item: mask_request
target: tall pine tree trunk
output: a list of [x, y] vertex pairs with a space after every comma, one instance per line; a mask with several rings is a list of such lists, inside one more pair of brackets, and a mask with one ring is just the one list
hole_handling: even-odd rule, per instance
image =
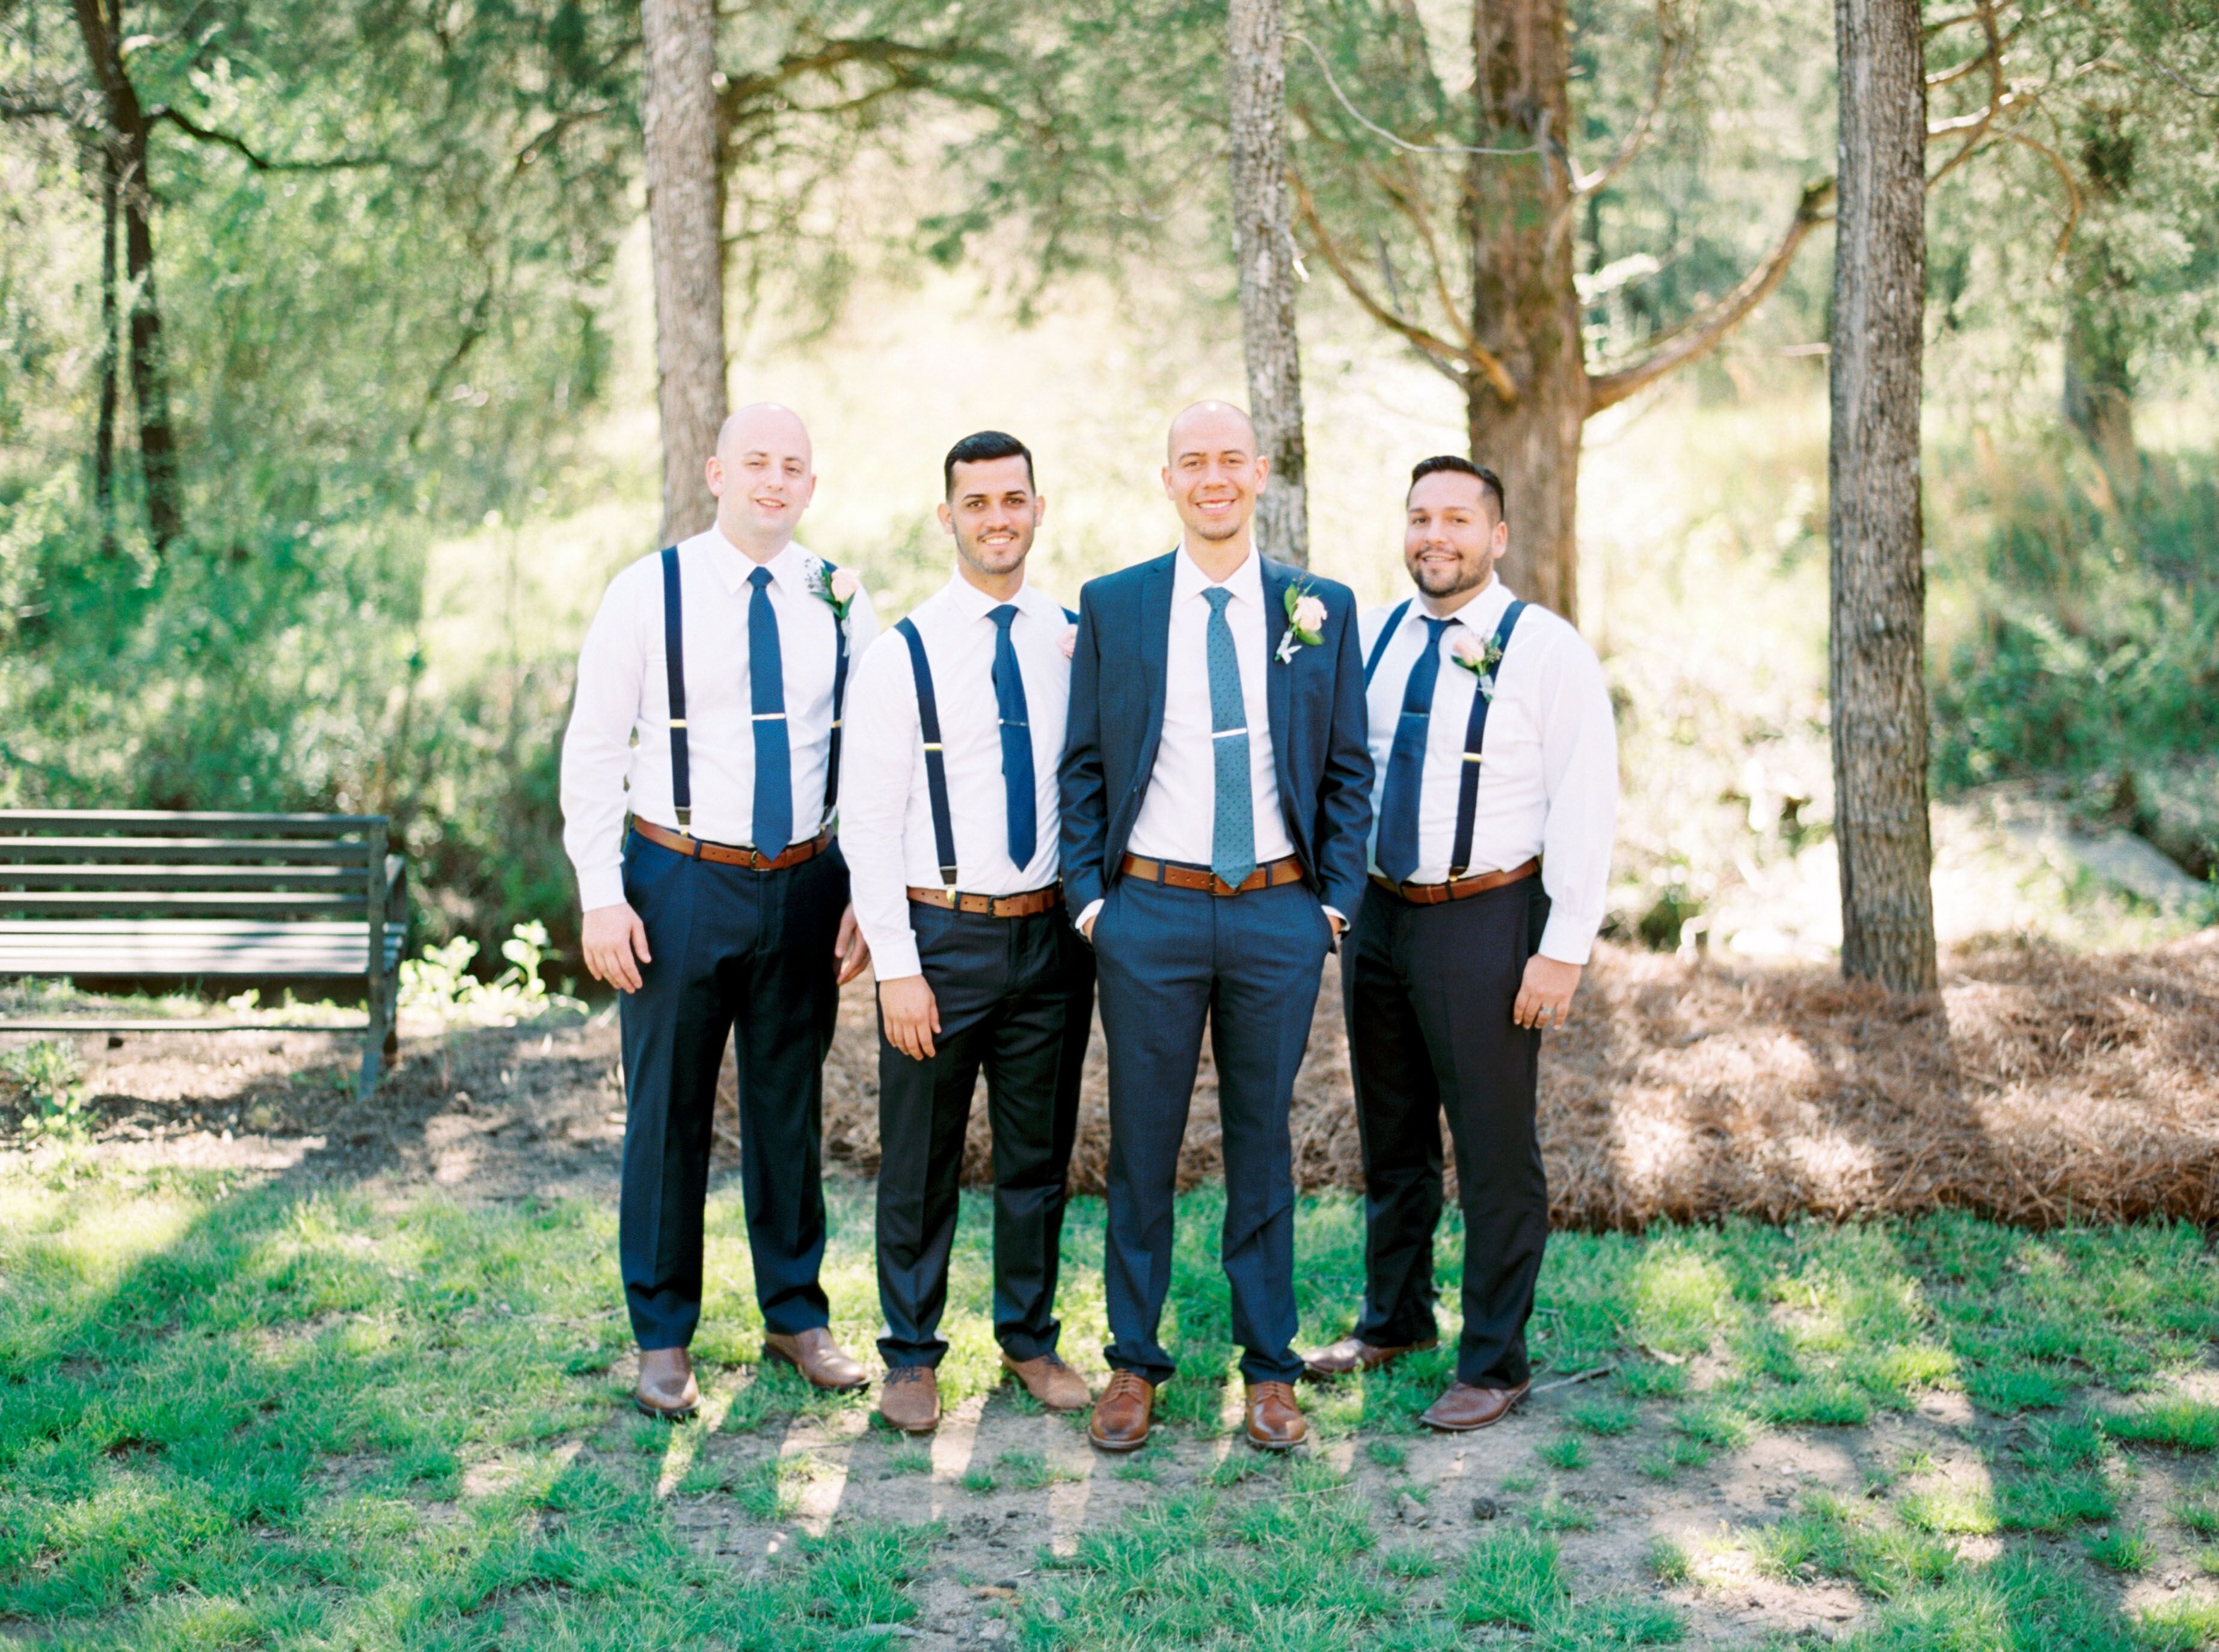
[[2066, 299], [2062, 399], [2065, 415], [2101, 462], [2116, 493], [2131, 494], [2139, 483], [2140, 462], [2134, 429], [2133, 342], [2123, 301], [2132, 287], [2132, 275], [2114, 255], [2110, 237], [2111, 217], [2133, 185], [2135, 144], [2119, 110], [2098, 108], [2087, 115], [2079, 155], [2085, 211], [2068, 255], [2069, 277]]
[[1512, 589], [1569, 618], [1576, 617], [1576, 502], [1582, 425], [1588, 413], [1588, 383], [1573, 265], [1575, 239], [1566, 216], [1572, 183], [1563, 157], [1569, 115], [1567, 47], [1563, 0], [1516, 0], [1471, 9], [1477, 144], [1495, 148], [1541, 147], [1540, 155], [1471, 156], [1467, 162], [1466, 228], [1474, 268], [1470, 327], [1498, 357], [1517, 390], [1512, 400], [1476, 371], [1466, 380], [1470, 456], [1503, 476], [1511, 543], [1501, 572]]
[[103, 234], [99, 288], [101, 338], [98, 357], [99, 382], [94, 456], [95, 499], [102, 555], [112, 555], [115, 549], [113, 504], [115, 421], [118, 407], [117, 347], [118, 314], [116, 270], [121, 167], [113, 144], [103, 141], [98, 145], [101, 173]]
[[1309, 562], [1304, 436], [1299, 342], [1296, 322], [1294, 253], [1285, 156], [1284, 22], [1280, 0], [1230, 0], [1228, 19], [1231, 192], [1250, 407], [1261, 451], [1271, 463], [1271, 475], [1257, 509], [1257, 537], [1265, 553], [1305, 567]]
[[139, 439], [149, 533], [158, 550], [167, 547], [182, 531], [176, 446], [170, 413], [161, 318], [155, 287], [147, 122], [121, 55], [120, 9], [111, 15], [101, 0], [74, 0], [74, 13], [88, 59], [102, 91], [122, 207], [125, 264], [130, 286], [129, 370], [139, 424]]
[[715, 518], [715, 500], [707, 488], [704, 469], [726, 413], [721, 189], [715, 86], [715, 18], [712, 0], [642, 0], [645, 59], [643, 110], [644, 159], [656, 295], [658, 403], [662, 444], [662, 513], [657, 537], [665, 545], [706, 529]]
[[1831, 361], [1831, 738], [1843, 922], [1843, 969], [1903, 992], [1931, 992], [1937, 984], [1927, 791], [1928, 711], [1924, 672], [1924, 589], [1919, 434], [1924, 283], [1924, 84], [1919, 0], [1837, 0], [1839, 115], [1838, 207]]

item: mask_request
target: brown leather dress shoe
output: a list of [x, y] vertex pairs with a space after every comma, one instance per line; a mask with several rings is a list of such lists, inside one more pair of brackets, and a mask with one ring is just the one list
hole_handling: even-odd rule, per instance
[[1302, 1444], [1308, 1437], [1308, 1428], [1291, 1384], [1275, 1381], [1246, 1384], [1245, 1405], [1246, 1437], [1252, 1445], [1267, 1450], [1287, 1450]]
[[684, 1347], [641, 1351], [639, 1376], [633, 1397], [637, 1408], [649, 1416], [675, 1422], [689, 1419], [699, 1411], [699, 1392], [691, 1368], [689, 1353]]
[[1438, 1431], [1450, 1432], [1469, 1432], [1490, 1425], [1507, 1415], [1526, 1394], [1529, 1385], [1522, 1383], [1508, 1389], [1481, 1388], [1460, 1382], [1454, 1383], [1421, 1415], [1420, 1421]]
[[1136, 1450], [1146, 1444], [1151, 1432], [1154, 1386], [1130, 1371], [1117, 1370], [1113, 1372], [1102, 1397], [1096, 1402], [1088, 1430], [1089, 1441], [1097, 1448], [1106, 1452], [1121, 1453]]
[[907, 1433], [926, 1433], [935, 1428], [942, 1413], [935, 1371], [930, 1367], [906, 1366], [890, 1370], [881, 1384], [879, 1410], [889, 1425]]
[[1045, 1408], [1054, 1413], [1073, 1413], [1089, 1407], [1094, 1398], [1086, 1382], [1053, 1352], [1027, 1361], [1018, 1361], [1004, 1350], [1000, 1361], [1006, 1370], [1016, 1376], [1031, 1396]]
[[780, 1359], [795, 1367], [812, 1386], [827, 1390], [851, 1390], [864, 1386], [867, 1379], [864, 1368], [837, 1345], [826, 1328], [817, 1327], [790, 1335], [767, 1332], [762, 1341], [765, 1357]]
[[1353, 1335], [1304, 1357], [1304, 1377], [1316, 1380], [1378, 1370], [1407, 1353], [1431, 1350], [1438, 1345], [1436, 1338], [1408, 1345], [1383, 1347], [1371, 1345]]

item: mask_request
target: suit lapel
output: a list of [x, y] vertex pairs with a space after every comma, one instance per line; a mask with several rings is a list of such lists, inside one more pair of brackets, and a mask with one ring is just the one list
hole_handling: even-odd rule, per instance
[[1174, 580], [1173, 574], [1174, 556], [1161, 558], [1148, 568], [1141, 594], [1140, 637], [1146, 701], [1143, 744], [1136, 773], [1144, 779], [1152, 774], [1159, 748], [1165, 705], [1169, 624]]
[[1290, 680], [1293, 661], [1282, 663], [1277, 656], [1286, 625], [1285, 593], [1295, 576], [1293, 568], [1259, 556], [1265, 612], [1266, 664], [1268, 717], [1283, 810], [1291, 825], [1296, 816], [1289, 761], [1290, 744]]

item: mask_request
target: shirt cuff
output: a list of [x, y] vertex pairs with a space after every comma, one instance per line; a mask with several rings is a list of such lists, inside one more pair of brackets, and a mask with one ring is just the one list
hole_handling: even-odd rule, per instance
[[578, 878], [581, 912], [625, 903], [621, 866], [588, 871], [579, 870]]
[[1561, 962], [1582, 966], [1588, 963], [1597, 924], [1565, 914], [1560, 909], [1551, 914], [1537, 949], [1539, 954]]
[[1104, 903], [1103, 898], [1097, 898], [1085, 905], [1074, 919], [1075, 927], [1085, 935], [1087, 925], [1100, 911]]
[[905, 929], [882, 948], [873, 942], [871, 948], [871, 964], [874, 980], [880, 983], [923, 974], [921, 960], [912, 932]]

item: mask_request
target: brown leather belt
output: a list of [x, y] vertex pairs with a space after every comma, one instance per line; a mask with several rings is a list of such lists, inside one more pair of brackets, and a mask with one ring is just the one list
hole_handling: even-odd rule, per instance
[[1394, 884], [1374, 873], [1371, 882], [1387, 893], [1411, 904], [1436, 904], [1466, 898], [1522, 880], [1538, 873], [1542, 864], [1537, 856], [1515, 867], [1507, 870], [1486, 873], [1449, 882]]
[[722, 865], [737, 866], [761, 872], [780, 871], [805, 863], [824, 852], [831, 843], [833, 833], [828, 829], [810, 840], [792, 844], [776, 857], [767, 857], [752, 846], [731, 846], [694, 838], [643, 819], [633, 819], [632, 830], [650, 842], [688, 857]]
[[1304, 873], [1298, 857], [1291, 856], [1259, 866], [1236, 887], [1227, 884], [1208, 867], [1152, 860], [1126, 853], [1120, 866], [1123, 875], [1176, 888], [1203, 891], [1220, 897], [1228, 897], [1302, 881]]
[[1000, 918], [1018, 918], [1050, 911], [1062, 903], [1061, 885], [1053, 885], [1032, 891], [1001, 897], [954, 891], [943, 888], [907, 886], [910, 901], [945, 910]]

